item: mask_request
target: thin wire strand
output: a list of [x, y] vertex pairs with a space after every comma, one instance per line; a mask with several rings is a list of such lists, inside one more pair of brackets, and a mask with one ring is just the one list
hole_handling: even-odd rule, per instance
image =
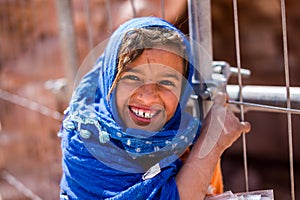
[[271, 106], [262, 104], [258, 104], [246, 102], [241, 102], [237, 101], [229, 100], [228, 103], [229, 104], [241, 105], [249, 107], [257, 108], [259, 112], [260, 111], [265, 111], [270, 112], [283, 113], [300, 114], [300, 110], [296, 109], [286, 108], [274, 106]]
[[[287, 40], [286, 16], [285, 7], [285, 1], [281, 0], [281, 9], [282, 25], [283, 43], [284, 59], [285, 79], [286, 84], [287, 100], [287, 108], [291, 108], [290, 89], [289, 67], [288, 53]], [[293, 161], [293, 143], [292, 124], [291, 113], [287, 113], [288, 133], [289, 152], [290, 172], [291, 195], [291, 200], [295, 200], [294, 176]]]
[[[242, 85], [241, 66], [240, 49], [239, 32], [238, 19], [238, 15], [237, 0], [233, 0], [234, 18], [235, 37], [236, 51], [236, 55], [238, 71], [238, 75], [239, 91], [239, 98], [240, 102], [243, 102], [242, 91]], [[249, 190], [248, 172], [247, 155], [246, 138], [245, 134], [242, 134], [243, 150], [244, 169], [245, 181], [245, 187], [247, 193]], [[240, 113], [241, 121], [244, 121], [244, 109], [243, 105], [240, 105]]]
[[2, 99], [15, 104], [26, 108], [44, 115], [57, 120], [60, 121], [63, 119], [63, 115], [59, 112], [51, 109], [45, 106], [39, 104], [28, 99], [11, 93], [4, 90], [0, 89], [0, 99]]
[[14, 187], [25, 196], [33, 200], [42, 200], [42, 198], [37, 195], [31, 190], [28, 188], [21, 182], [15, 177], [13, 175], [6, 171], [4, 171], [0, 174], [1, 178], [2, 178], [6, 181], [11, 185]]

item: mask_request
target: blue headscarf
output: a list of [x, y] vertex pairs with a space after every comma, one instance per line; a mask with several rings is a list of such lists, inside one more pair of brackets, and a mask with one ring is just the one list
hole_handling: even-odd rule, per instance
[[[183, 34], [172, 25], [164, 20], [154, 17], [144, 17], [132, 19], [120, 26], [111, 37], [104, 52], [97, 61], [93, 69], [85, 75], [74, 92], [59, 134], [62, 138], [62, 158], [63, 176], [61, 182], [61, 199], [179, 199], [175, 177], [182, 164], [179, 157], [197, 138], [200, 128], [200, 121], [185, 112], [185, 106], [193, 90], [191, 81], [194, 68], [189, 43]], [[113, 91], [109, 101], [106, 99], [117, 73], [118, 52], [125, 33], [133, 28], [146, 28], [148, 27], [159, 27], [175, 31], [180, 34], [188, 59], [187, 82], [184, 87], [177, 110], [169, 122], [158, 133], [129, 128], [124, 129], [116, 122], [120, 121], [114, 102], [115, 97]]]

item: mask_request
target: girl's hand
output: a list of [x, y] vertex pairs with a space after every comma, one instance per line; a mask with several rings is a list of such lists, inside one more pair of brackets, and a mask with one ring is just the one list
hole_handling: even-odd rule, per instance
[[224, 93], [219, 93], [216, 97], [213, 105], [211, 109], [205, 119], [203, 125], [202, 130], [202, 134], [204, 134], [204, 138], [199, 154], [200, 158], [202, 158], [212, 151], [212, 150], [216, 148], [221, 152], [222, 152], [232, 145], [240, 136], [242, 133], [246, 133], [250, 131], [251, 127], [250, 123], [246, 122], [242, 122], [236, 117], [232, 111], [228, 109], [227, 102], [228, 96]]
[[227, 96], [223, 93], [218, 94], [210, 111], [206, 117], [203, 124], [200, 136], [190, 152], [189, 156], [177, 175], [176, 176], [176, 181], [181, 199], [204, 199], [216, 166], [223, 152], [237, 140], [243, 132], [249, 132], [251, 128], [249, 122], [240, 122], [233, 112], [228, 109], [226, 101], [227, 101]]

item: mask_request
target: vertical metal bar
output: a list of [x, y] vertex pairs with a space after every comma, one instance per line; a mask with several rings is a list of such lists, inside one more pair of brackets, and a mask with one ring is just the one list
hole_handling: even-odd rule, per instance
[[165, 1], [164, 0], [160, 0], [161, 8], [161, 18], [164, 19], [165, 19]]
[[87, 28], [88, 42], [89, 50], [91, 51], [93, 47], [93, 33], [91, 19], [90, 7], [89, 0], [85, 0], [84, 4], [84, 8], [86, 16], [86, 22], [87, 20], [86, 24]]
[[[40, 21], [39, 19], [41, 18], [40, 13], [41, 12], [37, 12], [38, 7], [38, 3], [35, 1], [31, 1], [30, 4], [31, 4], [29, 10], [30, 8], [30, 12], [34, 13], [33, 14], [30, 19], [32, 24], [34, 24], [34, 28], [36, 29], [38, 29], [36, 28], [41, 26]], [[43, 62], [42, 65], [45, 63], [44, 59], [41, 59], [41, 61], [35, 56], [33, 56], [31, 63], [33, 67], [39, 66], [41, 64], [38, 62]], [[35, 55], [37, 53], [37, 49], [31, 47], [31, 51], [32, 55]], [[35, 37], [41, 33], [37, 33], [37, 35], [34, 35], [34, 39], [38, 39]], [[47, 14], [50, 14], [49, 11], [49, 9], [48, 9], [44, 12], [47, 12]], [[47, 3], [45, 2], [46, 3], [45, 7], [48, 7], [48, 1]], [[34, 31], [37, 32], [36, 30]], [[51, 15], [47, 15], [49, 16]], [[42, 31], [44, 31], [43, 29]]]
[[[239, 32], [238, 19], [238, 15], [237, 0], [233, 0], [234, 21], [235, 37], [236, 51], [236, 55], [238, 71], [238, 75], [239, 91], [239, 98], [240, 102], [243, 102], [242, 89], [242, 77], [240, 72], [241, 70], [241, 66], [240, 49]], [[248, 172], [247, 157], [246, 139], [246, 135], [242, 133], [243, 149], [244, 166], [245, 182], [245, 187], [247, 193], [249, 190]], [[240, 105], [240, 113], [241, 121], [244, 121], [244, 109], [243, 105]]]
[[111, 10], [110, 0], [107, 0], [105, 1], [106, 13], [108, 21], [108, 29], [109, 33], [112, 33], [113, 29], [112, 21]]
[[198, 115], [202, 121], [210, 107], [211, 103], [204, 102], [200, 94], [202, 94], [205, 90], [205, 81], [211, 80], [212, 76], [212, 40], [211, 17], [211, 0], [188, 0], [189, 22], [189, 30], [190, 38], [192, 49], [194, 56], [194, 62], [196, 70], [193, 79], [194, 85], [197, 85], [196, 91], [198, 95], [199, 112]]
[[199, 65], [197, 66], [202, 78], [205, 80], [210, 80], [212, 75], [212, 39], [211, 16], [211, 0], [189, 0], [189, 20], [190, 18], [189, 25], [190, 35], [192, 42], [192, 47], [194, 52], [196, 53], [195, 56]]
[[134, 0], [130, 0], [131, 5], [133, 13], [133, 17], [137, 17], [136, 9], [134, 4]]
[[59, 26], [60, 30], [59, 31], [61, 42], [62, 51], [65, 71], [65, 76], [67, 77], [68, 83], [68, 96], [72, 95], [71, 94], [72, 88], [69, 86], [72, 86], [78, 67], [78, 56], [75, 28], [74, 28], [72, 12], [72, 1], [70, 0], [56, 0], [56, 5], [58, 13], [59, 22]]
[[[7, 24], [9, 17], [8, 13], [8, 9], [3, 9], [2, 11], [1, 9], [0, 26], [0, 33], [4, 33], [5, 29], [6, 31], [8, 30], [8, 26]], [[8, 58], [9, 57], [5, 54], [7, 54], [4, 49], [3, 44], [0, 46], [0, 71], [3, 66], [3, 64]], [[2, 5], [4, 8], [7, 7], [7, 1], [3, 1], [2, 4]], [[5, 47], [8, 48], [10, 47]], [[8, 51], [7, 49], [6, 51]]]
[[17, 54], [20, 53], [17, 51], [19, 51], [18, 47], [20, 47], [20, 42], [15, 39], [17, 34], [14, 25], [15, 27], [15, 21], [19, 21], [17, 19], [17, 15], [11, 15], [11, 9], [14, 5], [16, 8], [16, 2], [14, 1], [9, 1], [9, 0], [7, 1], [8, 11], [8, 19], [7, 28], [9, 29], [9, 33], [11, 34], [10, 42], [11, 44], [9, 48], [10, 50], [10, 54], [12, 54], [13, 55], [8, 57], [10, 60], [11, 58], [15, 59]]
[[27, 41], [23, 39], [26, 38], [26, 27], [28, 19], [28, 15], [25, 14], [24, 9], [26, 5], [26, 2], [22, 1], [17, 1], [15, 5], [18, 8], [19, 12], [19, 14], [23, 17], [19, 17], [17, 22], [18, 26], [17, 37], [16, 37], [18, 45], [19, 44], [21, 44], [20, 51], [21, 53], [23, 48], [27, 49]]
[[[285, 79], [286, 84], [287, 104], [287, 108], [291, 108], [290, 88], [289, 67], [288, 55], [287, 38], [286, 18], [285, 5], [285, 1], [281, 0], [281, 9], [282, 25], [283, 43], [284, 59]], [[292, 124], [291, 113], [287, 113], [288, 133], [289, 154], [290, 170], [290, 174], [291, 194], [291, 200], [295, 200], [294, 176], [293, 161], [293, 141], [292, 136], [293, 138], [292, 129]]]

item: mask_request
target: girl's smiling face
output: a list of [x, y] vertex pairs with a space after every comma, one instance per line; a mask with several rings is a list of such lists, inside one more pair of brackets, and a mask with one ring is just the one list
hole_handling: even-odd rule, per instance
[[145, 49], [139, 57], [125, 67], [124, 71], [121, 74], [116, 89], [116, 102], [119, 115], [126, 127], [151, 131], [158, 131], [171, 119], [175, 112], [180, 98], [183, 76], [184, 64], [183, 59], [180, 55], [161, 49]]

